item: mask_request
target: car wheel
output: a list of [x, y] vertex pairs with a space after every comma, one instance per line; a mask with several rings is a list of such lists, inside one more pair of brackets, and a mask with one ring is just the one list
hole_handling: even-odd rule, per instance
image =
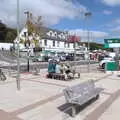
[[103, 63], [102, 66], [103, 69], [105, 69], [105, 63]]

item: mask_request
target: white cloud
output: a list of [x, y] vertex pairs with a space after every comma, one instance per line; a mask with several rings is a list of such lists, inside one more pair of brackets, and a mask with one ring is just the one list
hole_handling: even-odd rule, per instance
[[[20, 0], [20, 17], [22, 25], [24, 20], [25, 22], [26, 17], [24, 13], [25, 11], [29, 11], [33, 13], [35, 15], [33, 16], [38, 16], [42, 15], [43, 17], [44, 23], [48, 25], [57, 24], [60, 20], [60, 19], [64, 18], [73, 19], [78, 16], [80, 15], [80, 11], [86, 11], [86, 9], [85, 7], [81, 5], [77, 6], [70, 1], [72, 0], [36, 0], [32, 1], [28, 0]], [[0, 19], [4, 21], [6, 23], [10, 25], [12, 25], [16, 26], [16, 3], [17, 5], [16, 1], [18, 0], [0, 0], [0, 6], [1, 4], [0, 11], [0, 16], [3, 16]]]
[[118, 18], [113, 21], [115, 24], [120, 24], [120, 18]]
[[107, 5], [112, 6], [120, 5], [120, 0], [102, 0], [103, 3]]
[[[75, 35], [80, 36], [82, 41], [87, 41], [88, 39], [88, 31], [87, 30], [79, 29], [72, 29], [74, 30], [69, 30], [69, 34], [71, 35]], [[99, 31], [89, 31], [89, 36], [91, 40], [94, 40], [94, 42], [98, 39], [103, 39], [107, 37], [108, 37], [108, 33]]]
[[117, 18], [109, 22], [102, 27], [104, 27], [111, 31], [115, 28], [119, 26], [120, 26], [120, 18]]
[[111, 15], [112, 13], [113, 12], [109, 10], [105, 10], [102, 12], [106, 15]]
[[120, 26], [118, 26], [116, 27], [110, 30], [115, 33], [120, 33]]

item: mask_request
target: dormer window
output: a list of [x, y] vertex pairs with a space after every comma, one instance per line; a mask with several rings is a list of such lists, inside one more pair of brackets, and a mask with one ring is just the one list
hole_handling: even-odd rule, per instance
[[50, 32], [50, 36], [52, 36], [52, 32]]
[[63, 39], [63, 34], [61, 34], [61, 39]]
[[55, 37], [57, 37], [57, 33], [55, 32], [54, 36], [55, 34]]
[[24, 36], [26, 37], [27, 36], [27, 32], [24, 32]]

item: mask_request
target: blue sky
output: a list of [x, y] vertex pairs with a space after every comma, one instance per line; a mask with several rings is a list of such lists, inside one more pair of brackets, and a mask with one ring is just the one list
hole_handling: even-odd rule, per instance
[[[89, 20], [89, 27], [90, 28], [93, 30], [97, 30], [110, 31], [108, 30], [109, 26], [108, 24], [111, 24], [111, 22], [115, 22], [113, 21], [120, 18], [119, 11], [120, 11], [120, 7], [118, 6], [110, 6], [105, 4], [101, 2], [99, 1], [101, 0], [78, 0], [80, 1], [79, 4], [81, 4], [87, 8], [92, 14], [91, 18]], [[59, 29], [63, 29], [67, 28], [71, 29], [80, 28], [87, 29], [85, 28], [88, 27], [88, 25], [87, 26], [86, 25], [87, 23], [84, 22], [86, 22], [85, 19], [79, 19], [77, 18], [73, 20], [65, 19], [63, 19], [56, 25], [51, 26]]]
[[[94, 31], [99, 31], [104, 32], [108, 34], [108, 37], [119, 37], [119, 33], [120, 27], [119, 28], [120, 22], [120, 15], [119, 10], [120, 12], [120, 7], [118, 3], [120, 3], [120, 0], [117, 0], [115, 5], [114, 4], [114, 3], [110, 5], [108, 4], [109, 2], [109, 0], [108, 1], [108, 3], [103, 3], [102, 0], [78, 0], [80, 1], [79, 4], [80, 4], [87, 8], [87, 10], [91, 12], [92, 14], [92, 15], [89, 19], [89, 21], [86, 21], [85, 18], [81, 19], [75, 18], [77, 19], [71, 20], [67, 19], [63, 19], [56, 25], [51, 26], [57, 29], [66, 29], [64, 28], [73, 29], [81, 29], [85, 30], [88, 29]], [[101, 38], [95, 40], [101, 41], [100, 42], [102, 41], [103, 43], [103, 38], [105, 37], [101, 37]]]
[[[37, 0], [33, 1], [27, 0], [19, 0], [20, 2], [20, 23], [21, 27], [24, 27], [26, 19], [26, 17], [24, 13], [25, 11], [29, 11], [34, 14], [33, 15], [34, 21], [36, 20], [37, 16], [42, 16], [42, 22], [45, 26], [61, 30], [66, 30], [70, 31], [70, 34], [75, 34], [81, 36], [82, 40], [86, 40], [87, 34], [87, 30], [89, 30], [91, 35], [91, 40], [98, 42], [103, 42], [104, 38], [109, 37], [120, 37], [119, 33], [120, 29], [120, 17], [119, 13], [120, 9], [120, 0]], [[5, 23], [12, 27], [16, 28], [16, 7], [17, 5], [16, 0], [0, 0], [0, 6], [1, 4], [0, 10], [0, 14], [1, 18], [0, 19]], [[88, 12], [89, 10], [92, 14], [92, 15], [89, 19], [85, 19], [84, 13]]]

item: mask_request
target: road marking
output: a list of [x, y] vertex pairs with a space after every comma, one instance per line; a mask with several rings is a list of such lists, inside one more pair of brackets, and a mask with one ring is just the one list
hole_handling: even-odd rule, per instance
[[31, 104], [25, 107], [12, 112], [11, 113], [11, 114], [16, 115], [26, 112], [32, 109], [36, 108], [49, 102], [51, 102], [63, 96], [63, 93], [59, 93], [61, 94], [58, 94], [43, 100], [41, 100], [33, 104]]
[[26, 79], [24, 79], [22, 80], [28, 81], [40, 83], [44, 84], [57, 86], [62, 87], [69, 87], [65, 85], [56, 84], [56, 83], [45, 82], [37, 80], [29, 79], [30, 80]]

